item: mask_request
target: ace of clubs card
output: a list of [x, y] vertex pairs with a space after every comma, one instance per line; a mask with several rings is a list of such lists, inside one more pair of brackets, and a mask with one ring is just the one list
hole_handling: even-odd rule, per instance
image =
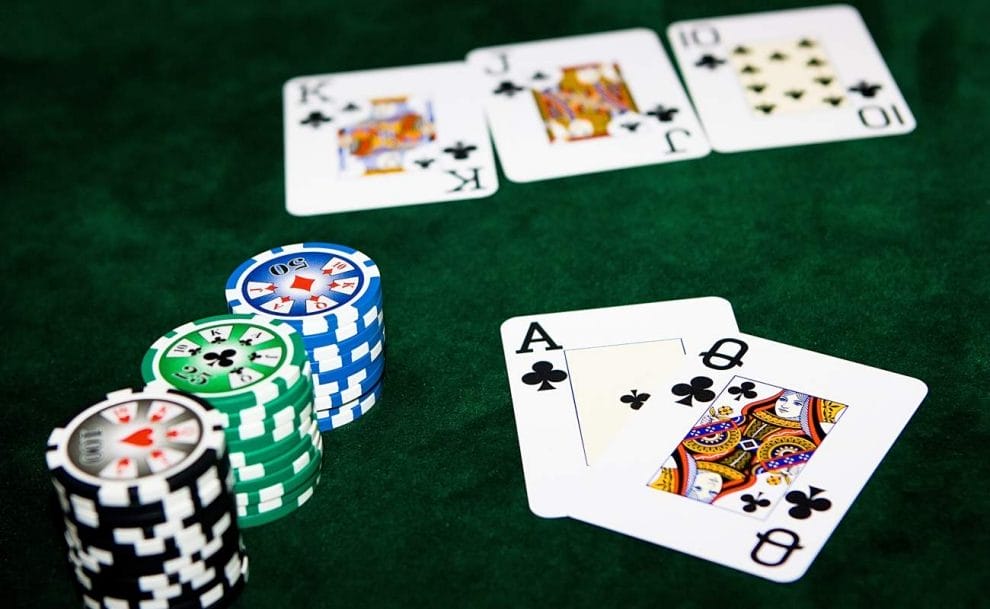
[[286, 81], [283, 90], [287, 210], [296, 216], [422, 203], [487, 197], [497, 191], [497, 174], [481, 107], [482, 79], [461, 62], [445, 63], [300, 77]]
[[505, 175], [514, 182], [524, 182], [702, 157], [711, 152], [689, 101], [655, 33], [644, 28], [477, 49], [468, 54], [467, 61], [486, 82], [485, 106], [491, 131]]
[[[706, 346], [684, 359], [672, 382], [655, 395], [657, 406], [617, 432], [607, 452], [587, 471], [571, 504], [572, 517], [775, 581], [790, 582], [803, 575], [927, 393], [927, 387], [919, 380], [743, 334], [728, 334], [699, 341]], [[686, 412], [692, 421], [685, 426], [670, 425], [672, 411], [683, 421]]]
[[728, 301], [712, 297], [517, 317], [502, 323], [501, 332], [530, 510], [542, 517], [568, 516], [574, 480], [607, 449], [613, 436], [627, 421], [653, 409], [652, 395], [661, 389], [666, 377], [678, 368], [682, 359], [696, 347], [690, 337], [724, 327], [735, 333], [737, 325]]
[[668, 26], [668, 37], [697, 111], [713, 148], [721, 153], [909, 133], [916, 122], [858, 12], [847, 5], [830, 6], [678, 22]]

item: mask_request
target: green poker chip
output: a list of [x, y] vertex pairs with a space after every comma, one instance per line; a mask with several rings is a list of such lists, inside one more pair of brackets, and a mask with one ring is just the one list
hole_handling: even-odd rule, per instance
[[272, 422], [276, 426], [284, 425], [290, 418], [297, 415], [313, 400], [313, 385], [312, 376], [309, 372], [309, 362], [304, 365], [303, 373], [293, 386], [288, 388], [284, 393], [270, 402], [243, 409], [236, 413], [224, 413], [228, 427], [236, 427], [246, 423], [252, 423], [260, 421]]
[[274, 444], [279, 443], [293, 436], [298, 436], [300, 429], [308, 429], [316, 417], [310, 402], [298, 418], [274, 428], [259, 435], [254, 435], [247, 437], [233, 433], [228, 428], [226, 436], [228, 451], [234, 453], [243, 453], [254, 455]]
[[238, 524], [241, 529], [264, 525], [280, 519], [294, 512], [311, 498], [320, 481], [320, 475], [318, 471], [315, 476], [288, 495], [252, 506], [237, 506], [238, 518]]
[[283, 452], [273, 455], [267, 460], [253, 462], [240, 467], [233, 467], [236, 481], [248, 481], [266, 477], [287, 467], [317, 443], [318, 427], [311, 427], [306, 436], [293, 437], [293, 442], [285, 447]]
[[247, 451], [236, 450], [232, 448], [228, 452], [228, 457], [233, 468], [242, 469], [258, 464], [265, 464], [288, 452], [292, 452], [294, 448], [301, 446], [305, 447], [304, 442], [318, 429], [318, 425], [315, 421], [311, 422], [305, 421], [298, 428], [279, 441]]
[[315, 461], [320, 461], [322, 457], [322, 440], [316, 443], [311, 442], [304, 452], [281, 468], [267, 472], [265, 476], [248, 480], [239, 479], [236, 469], [234, 476], [234, 492], [240, 494], [261, 490], [280, 483], [285, 483], [295, 478]]
[[142, 361], [142, 374], [146, 381], [162, 380], [178, 389], [205, 399], [219, 410], [231, 414], [274, 402], [291, 389], [304, 374], [307, 356], [301, 336], [288, 324], [254, 315], [229, 314], [205, 318], [187, 323], [165, 334], [152, 345]]
[[[289, 495], [312, 477], [322, 466], [322, 455], [323, 443], [321, 435], [317, 434], [316, 438], [312, 445], [308, 462], [297, 469], [293, 468], [294, 473], [286, 479], [276, 481], [267, 477], [249, 482], [253, 483], [265, 484], [251, 490], [241, 490], [236, 483], [234, 489], [237, 506], [250, 506], [268, 502], [280, 497]], [[303, 459], [297, 462], [304, 463]]]

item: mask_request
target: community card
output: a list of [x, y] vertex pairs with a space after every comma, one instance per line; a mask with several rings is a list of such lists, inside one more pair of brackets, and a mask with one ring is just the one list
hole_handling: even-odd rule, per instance
[[629, 421], [651, 410], [669, 374], [678, 368], [682, 359], [696, 347], [690, 337], [723, 328], [734, 333], [737, 326], [729, 303], [722, 299], [712, 297], [517, 317], [502, 323], [501, 332], [530, 509], [542, 518], [567, 516], [574, 476], [595, 462], [610, 444], [613, 435]]
[[703, 341], [704, 347], [690, 353], [673, 379], [650, 396], [656, 407], [621, 429], [595, 465], [580, 479], [571, 508], [572, 517], [775, 581], [789, 582], [803, 575], [927, 393], [927, 387], [919, 380], [743, 334], [724, 334]]
[[310, 215], [420, 203], [487, 197], [497, 190], [497, 177], [481, 104], [484, 81], [463, 62], [445, 63], [301, 77], [289, 80], [283, 87], [287, 210], [294, 215]]
[[916, 122], [858, 12], [848, 5], [830, 6], [679, 22], [669, 25], [668, 36], [691, 96], [713, 148], [721, 153], [909, 133]]
[[510, 181], [525, 182], [706, 156], [710, 150], [690, 103], [654, 31], [637, 29], [477, 49], [468, 54], [468, 61], [486, 81], [485, 109], [503, 170]]

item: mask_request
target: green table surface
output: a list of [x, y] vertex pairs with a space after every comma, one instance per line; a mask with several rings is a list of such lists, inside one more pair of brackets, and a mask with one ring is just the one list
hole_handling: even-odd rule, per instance
[[[254, 2], [113, 7], [95, 3], [14, 3], [0, 9], [0, 185], [6, 325], [2, 333], [0, 591], [18, 607], [78, 607], [43, 458], [49, 430], [111, 390], [140, 384], [139, 360], [156, 337], [183, 322], [224, 312], [224, 280], [241, 261], [273, 246], [312, 239], [347, 244], [371, 254], [381, 267], [390, 344], [383, 402], [365, 419], [327, 435], [323, 482], [311, 503], [287, 519], [243, 534], [251, 556], [251, 582], [235, 607], [756, 607], [987, 607], [988, 556], [986, 463], [990, 258], [990, 198], [987, 173], [987, 3], [857, 2], [919, 125], [910, 135], [742, 153], [529, 184], [503, 183], [488, 199], [299, 218], [284, 211], [281, 83], [296, 75], [454, 60], [478, 46], [635, 27], [663, 30], [674, 20], [805, 5], [801, 2], [458, 2], [410, 3], [383, 1], [354, 3]], [[503, 319], [522, 314], [598, 307], [709, 295], [728, 298], [742, 331], [921, 378], [931, 392], [806, 575], [795, 584], [779, 585], [569, 519], [544, 520], [529, 513], [498, 328]]]

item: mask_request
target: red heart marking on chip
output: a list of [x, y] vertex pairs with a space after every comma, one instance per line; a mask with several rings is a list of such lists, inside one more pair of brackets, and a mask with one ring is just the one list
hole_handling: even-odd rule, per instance
[[134, 432], [120, 441], [138, 446], [149, 446], [153, 443], [152, 438], [152, 428], [145, 428]]

